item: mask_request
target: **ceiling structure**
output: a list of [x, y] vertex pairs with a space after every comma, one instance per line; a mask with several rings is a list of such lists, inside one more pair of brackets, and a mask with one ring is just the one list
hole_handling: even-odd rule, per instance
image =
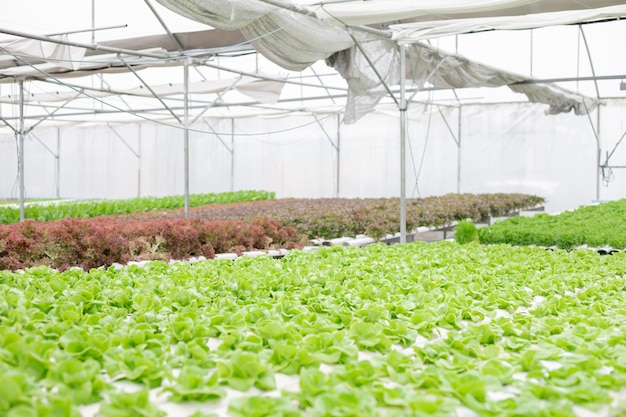
[[[399, 78], [398, 43], [407, 44], [409, 89], [413, 91], [507, 85], [514, 91], [525, 93], [530, 100], [550, 104], [549, 112], [576, 110], [580, 115], [593, 109], [598, 98], [563, 90], [563, 86], [525, 75], [500, 70], [433, 47], [428, 41], [440, 37], [498, 29], [513, 30], [546, 26], [614, 20], [626, 15], [626, 6], [622, 1], [522, 0], [498, 0], [480, 1], [370, 0], [366, 1], [262, 0], [230, 1], [208, 0], [144, 0], [145, 15], [157, 19], [163, 33], [115, 40], [80, 42], [73, 33], [58, 33], [54, 36], [30, 33], [0, 27], [7, 40], [0, 40], [0, 103], [16, 107], [20, 101], [17, 85], [26, 85], [23, 116], [38, 123], [86, 120], [110, 119], [113, 114], [131, 115], [144, 113], [157, 118], [181, 119], [184, 82], [181, 67], [186, 64], [193, 68], [188, 93], [190, 111], [199, 113], [223, 107], [281, 111], [322, 106], [346, 106], [346, 122], [355, 122], [382, 100], [397, 102]], [[191, 32], [172, 32], [165, 16], [172, 11], [203, 29]], [[4, 127], [16, 125], [17, 112], [8, 115], [6, 110], [0, 114]], [[586, 80], [616, 79], [624, 74], [591, 74]], [[259, 60], [272, 69], [270, 74], [258, 70]], [[125, 83], [115, 84], [122, 74], [126, 74]], [[169, 74], [161, 80], [155, 74]], [[477, 77], [477, 71], [487, 78]]]

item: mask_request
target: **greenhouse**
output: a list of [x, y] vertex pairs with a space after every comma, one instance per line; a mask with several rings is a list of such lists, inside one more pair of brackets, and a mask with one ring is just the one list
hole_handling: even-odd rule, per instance
[[[557, 212], [595, 201], [616, 199], [624, 195], [624, 70], [626, 63], [617, 40], [624, 36], [624, 25], [619, 20], [625, 6], [615, 1], [593, 1], [593, 7], [563, 2], [547, 1], [498, 1], [486, 6], [453, 2], [445, 6], [420, 1], [418, 8], [398, 2], [389, 12], [380, 9], [379, 2], [295, 2], [289, 6], [264, 2], [237, 2], [224, 10], [196, 15], [196, 9], [211, 8], [210, 2], [132, 2], [118, 6], [81, 2], [72, 14], [58, 13], [53, 6], [33, 1], [11, 6], [4, 20], [0, 95], [1, 197], [19, 197], [21, 177], [26, 198], [115, 198], [175, 194], [257, 189], [274, 190], [279, 197], [385, 197], [441, 195], [452, 192], [526, 192], [546, 197], [548, 212]], [[405, 141], [400, 140], [401, 121], [406, 116]], [[404, 79], [405, 103], [401, 104], [400, 78]], [[404, 188], [400, 186], [402, 163], [406, 163]], [[120, 7], [133, 7], [132, 13], [117, 14]], [[220, 14], [234, 16], [230, 22], [220, 22]], [[45, 34], [58, 34], [52, 42], [44, 42]], [[398, 76], [403, 61], [405, 78]]]
[[22, 0], [4, 8], [0, 24], [0, 415], [10, 417], [286, 417], [513, 416], [614, 417], [626, 413], [626, 110], [626, 60], [619, 40], [626, 39], [626, 3], [618, 1], [524, 0], [102, 0], [53, 2]]

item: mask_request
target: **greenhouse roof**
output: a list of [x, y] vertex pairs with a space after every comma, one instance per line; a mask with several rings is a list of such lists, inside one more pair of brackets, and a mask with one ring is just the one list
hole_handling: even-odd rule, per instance
[[[583, 115], [594, 109], [600, 98], [621, 96], [625, 93], [615, 87], [624, 75], [624, 62], [611, 39], [625, 30], [619, 19], [626, 14], [626, 5], [619, 1], [511, 0], [473, 1], [462, 0], [436, 1], [377, 0], [363, 1], [253, 0], [225, 2], [216, 0], [109, 1], [106, 7], [76, 3], [76, 14], [65, 15], [46, 2], [32, 0], [24, 2], [5, 15], [0, 32], [7, 35], [0, 43], [0, 117], [6, 127], [16, 126], [20, 100], [24, 103], [23, 117], [36, 123], [102, 121], [137, 119], [182, 121], [184, 107], [193, 118], [218, 112], [226, 106], [230, 115], [238, 114], [236, 109], [246, 109], [244, 114], [293, 111], [345, 111], [345, 122], [354, 122], [381, 103], [398, 103], [400, 83], [406, 81], [411, 100], [426, 100], [420, 95], [433, 90], [452, 91], [445, 96], [457, 103], [467, 100], [506, 101], [527, 99], [548, 105], [547, 113], [574, 111]], [[553, 44], [551, 54], [569, 52], [558, 69], [562, 72], [540, 71], [544, 45], [538, 43], [542, 30], [520, 37], [521, 30], [557, 26], [561, 29], [556, 38], [567, 36], [567, 42]], [[489, 57], [484, 45], [493, 44], [495, 30], [508, 55], [499, 55], [496, 49]], [[504, 86], [521, 95], [499, 92], [490, 100], [482, 87]], [[590, 30], [576, 23], [605, 22]], [[404, 59], [404, 77], [400, 77], [401, 55]], [[524, 62], [523, 69], [511, 63]], [[120, 16], [119, 8], [129, 11]]]

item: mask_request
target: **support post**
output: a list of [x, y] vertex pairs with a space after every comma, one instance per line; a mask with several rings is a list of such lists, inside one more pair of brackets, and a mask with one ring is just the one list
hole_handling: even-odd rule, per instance
[[235, 140], [235, 123], [234, 118], [231, 118], [231, 147], [230, 151], [231, 155], [231, 159], [230, 188], [231, 192], [234, 192], [234, 184], [235, 162], [235, 150], [234, 146]]
[[141, 197], [141, 176], [142, 168], [141, 170], [142, 165], [141, 154], [142, 131], [142, 129], [141, 124], [138, 124], [138, 146], [137, 165], [138, 163], [137, 172], [137, 197]]
[[184, 211], [185, 217], [189, 217], [190, 206], [189, 197], [189, 128], [188, 130], [189, 108], [189, 60], [185, 58], [184, 65], [184, 117], [183, 121], [184, 129]]
[[529, 58], [530, 64], [530, 76], [533, 77], [533, 62], [534, 50], [533, 52], [534, 46], [534, 32], [532, 28], [529, 30], [530, 36], [530, 60]]
[[462, 107], [463, 106], [459, 105], [458, 121], [457, 142], [458, 149], [457, 158], [457, 193], [461, 194], [461, 149], [462, 151], [461, 144], [462, 122]]
[[95, 32], [94, 28], [96, 27], [95, 24], [96, 17], [95, 4], [95, 0], [92, 0], [91, 5], [91, 29], [92, 27], [91, 34], [91, 43], [95, 45]]
[[18, 165], [19, 187], [19, 199], [20, 221], [24, 221], [25, 217], [24, 203], [25, 197], [24, 174], [24, 134], [25, 130], [24, 125], [24, 79], [20, 78], [18, 82], [19, 90], [19, 128], [18, 132], [19, 140]]
[[341, 153], [340, 155], [341, 146], [340, 148], [341, 142], [341, 129], [340, 131], [341, 125], [340, 116], [341, 115], [337, 114], [337, 136], [336, 159], [336, 190], [335, 197], [339, 199], [340, 189], [340, 159]]
[[601, 120], [601, 105], [596, 106], [597, 116], [597, 120], [596, 122], [597, 126], [596, 131], [597, 137], [596, 135], [597, 141], [597, 165], [596, 174], [597, 178], [596, 185], [596, 200], [600, 200], [601, 170], [602, 172], [601, 161], [601, 128], [600, 124]]
[[405, 80], [406, 82], [405, 69], [406, 63], [405, 48], [405, 44], [399, 44], [400, 64], [400, 100], [399, 104], [400, 120], [400, 181], [401, 185], [400, 194], [400, 243], [406, 243], [406, 126], [407, 122]]
[[57, 151], [55, 156], [56, 168], [56, 198], [60, 198], [60, 141], [61, 133], [60, 128], [57, 128]]

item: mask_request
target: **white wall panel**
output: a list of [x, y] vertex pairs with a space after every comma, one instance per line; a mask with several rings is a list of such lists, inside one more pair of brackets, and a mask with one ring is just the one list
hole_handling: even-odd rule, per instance
[[517, 192], [537, 194], [550, 200], [546, 208], [550, 211], [559, 211], [591, 202], [595, 197], [596, 171], [595, 167], [596, 141], [587, 118], [573, 115], [549, 116], [544, 115], [542, 106], [523, 104], [513, 104], [505, 106], [468, 106], [463, 108], [462, 192]]
[[[525, 103], [486, 105], [464, 105], [460, 113], [458, 107], [434, 107], [415, 104], [409, 110], [407, 157], [407, 197], [438, 195], [457, 191], [458, 171], [458, 148], [452, 133], [457, 137], [459, 113], [461, 117], [460, 191], [474, 193], [497, 192], [520, 192], [540, 195], [548, 199], [548, 211], [557, 212], [596, 200], [596, 143], [589, 117], [572, 115], [546, 116], [544, 106]], [[259, 189], [274, 191], [278, 197], [333, 197], [336, 191], [337, 153], [312, 115], [293, 115], [288, 117], [255, 117], [234, 119], [234, 169], [231, 151], [232, 118], [196, 121], [190, 134], [190, 192], [195, 193], [221, 192], [230, 190]], [[184, 187], [183, 130], [158, 124], [112, 124], [114, 131], [106, 126], [76, 127], [60, 129], [60, 193], [63, 198], [120, 198], [151, 195], [157, 196], [182, 194]], [[354, 125], [342, 125], [340, 136], [340, 197], [399, 197], [400, 170], [398, 110], [371, 113]], [[55, 197], [57, 185], [56, 162], [53, 154], [32, 138], [27, 138], [25, 148], [26, 189], [28, 197]], [[611, 150], [626, 129], [626, 104], [618, 100], [607, 102], [601, 109], [602, 155]], [[16, 181], [17, 171], [15, 138], [11, 135], [0, 136], [0, 197], [17, 196]], [[626, 169], [613, 169], [614, 181], [599, 187], [600, 200], [626, 197]], [[57, 148], [57, 131], [55, 127], [34, 132], [54, 152]], [[317, 116], [333, 141], [337, 144], [337, 116]], [[610, 164], [626, 166], [626, 140], [613, 155]], [[208, 128], [209, 124], [225, 144]], [[139, 159], [128, 147], [140, 154]], [[590, 119], [596, 123], [594, 112]]]

